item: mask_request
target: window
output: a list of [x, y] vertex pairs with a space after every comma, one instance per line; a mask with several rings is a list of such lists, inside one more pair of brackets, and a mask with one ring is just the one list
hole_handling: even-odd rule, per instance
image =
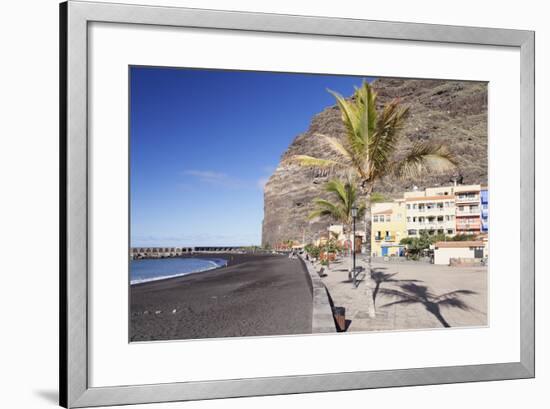
[[444, 220], [443, 216], [438, 216], [437, 219], [438, 222], [443, 222]]
[[384, 215], [380, 215], [379, 217], [379, 221], [382, 222], [384, 222]]
[[411, 217], [407, 217], [407, 222], [411, 222]]
[[413, 217], [413, 222], [416, 222], [417, 221], [417, 217]]
[[411, 230], [408, 230], [408, 235], [413, 236], [417, 235], [417, 230], [413, 229], [409, 229]]
[[385, 218], [386, 223], [387, 222], [390, 222], [391, 220], [390, 214], [389, 216], [388, 214]]
[[409, 211], [411, 207], [410, 208], [410, 204], [407, 204], [406, 207]]
[[461, 206], [458, 206], [459, 211], [464, 211], [464, 206], [460, 205]]
[[381, 239], [381, 231], [377, 231], [376, 235], [376, 239], [379, 240]]
[[376, 215], [374, 216], [373, 217], [373, 222], [378, 222], [379, 220], [378, 216]]
[[452, 235], [450, 234], [454, 234], [454, 230], [452, 229], [447, 229], [447, 234]]
[[401, 214], [397, 214], [396, 217], [397, 220], [401, 220], [402, 219], [402, 215]]

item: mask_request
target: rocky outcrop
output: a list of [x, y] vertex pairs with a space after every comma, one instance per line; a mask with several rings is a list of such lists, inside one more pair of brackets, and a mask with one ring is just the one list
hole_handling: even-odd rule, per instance
[[[375, 186], [375, 191], [394, 198], [416, 185], [420, 188], [450, 184], [452, 179], [458, 175], [461, 183], [487, 183], [487, 83], [434, 80], [378, 79], [372, 83], [378, 94], [378, 103], [382, 105], [395, 98], [400, 98], [402, 105], [410, 107], [410, 115], [404, 128], [398, 152], [407, 148], [416, 141], [430, 140], [446, 144], [458, 160], [459, 166], [456, 174], [425, 175], [418, 179], [398, 179], [394, 177], [386, 177]], [[284, 164], [284, 160], [292, 155], [304, 154], [328, 159], [335, 154], [316, 134], [320, 133], [342, 138], [344, 133], [339, 110], [335, 105], [327, 108], [313, 118], [308, 131], [297, 136], [281, 157], [281, 162], [266, 184], [264, 190], [264, 217], [262, 229], [262, 245], [272, 245], [288, 239], [309, 241], [332, 222], [327, 219], [308, 220], [307, 216], [312, 210], [312, 200], [317, 197], [328, 197], [323, 190], [323, 184], [333, 176], [342, 176], [329, 171]]]

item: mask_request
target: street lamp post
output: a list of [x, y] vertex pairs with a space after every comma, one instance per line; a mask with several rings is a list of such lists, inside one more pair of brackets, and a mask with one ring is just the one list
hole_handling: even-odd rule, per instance
[[356, 252], [355, 248], [356, 224], [356, 219], [358, 211], [357, 207], [354, 204], [351, 210], [352, 216], [353, 227], [352, 242], [352, 264], [353, 284], [355, 288], [357, 286], [356, 279]]

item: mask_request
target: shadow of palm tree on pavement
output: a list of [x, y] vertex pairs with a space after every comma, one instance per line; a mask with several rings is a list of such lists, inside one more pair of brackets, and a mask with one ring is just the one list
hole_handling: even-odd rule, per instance
[[391, 289], [380, 289], [380, 293], [389, 296], [393, 296], [398, 298], [398, 300], [386, 304], [381, 307], [388, 307], [394, 305], [401, 304], [406, 305], [418, 303], [424, 305], [427, 311], [436, 317], [443, 327], [452, 327], [445, 319], [441, 313], [441, 308], [458, 308], [468, 312], [471, 308], [462, 300], [460, 296], [478, 294], [470, 290], [457, 290], [438, 295], [430, 292], [427, 286], [423, 286], [412, 283], [400, 284], [401, 290]]
[[375, 282], [375, 287], [372, 294], [373, 304], [376, 305], [376, 299], [379, 292], [380, 288], [383, 283], [407, 283], [422, 282], [422, 280], [410, 279], [397, 279], [393, 277], [399, 273], [385, 273], [379, 269], [372, 269], [370, 275], [371, 279]]

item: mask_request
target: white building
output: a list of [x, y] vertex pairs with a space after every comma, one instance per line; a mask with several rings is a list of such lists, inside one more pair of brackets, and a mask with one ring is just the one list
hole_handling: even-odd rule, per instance
[[453, 193], [453, 185], [446, 187], [428, 188], [423, 191], [416, 190], [404, 193], [404, 197], [406, 204], [406, 223], [407, 235], [410, 237], [418, 237], [421, 231], [425, 231], [430, 234], [444, 234], [450, 236], [456, 235], [455, 218], [455, 197]]
[[484, 256], [484, 251], [485, 243], [481, 241], [441, 241], [434, 244], [434, 264], [443, 265], [450, 265], [451, 259], [462, 259], [468, 261], [472, 261], [476, 259], [482, 259]]

